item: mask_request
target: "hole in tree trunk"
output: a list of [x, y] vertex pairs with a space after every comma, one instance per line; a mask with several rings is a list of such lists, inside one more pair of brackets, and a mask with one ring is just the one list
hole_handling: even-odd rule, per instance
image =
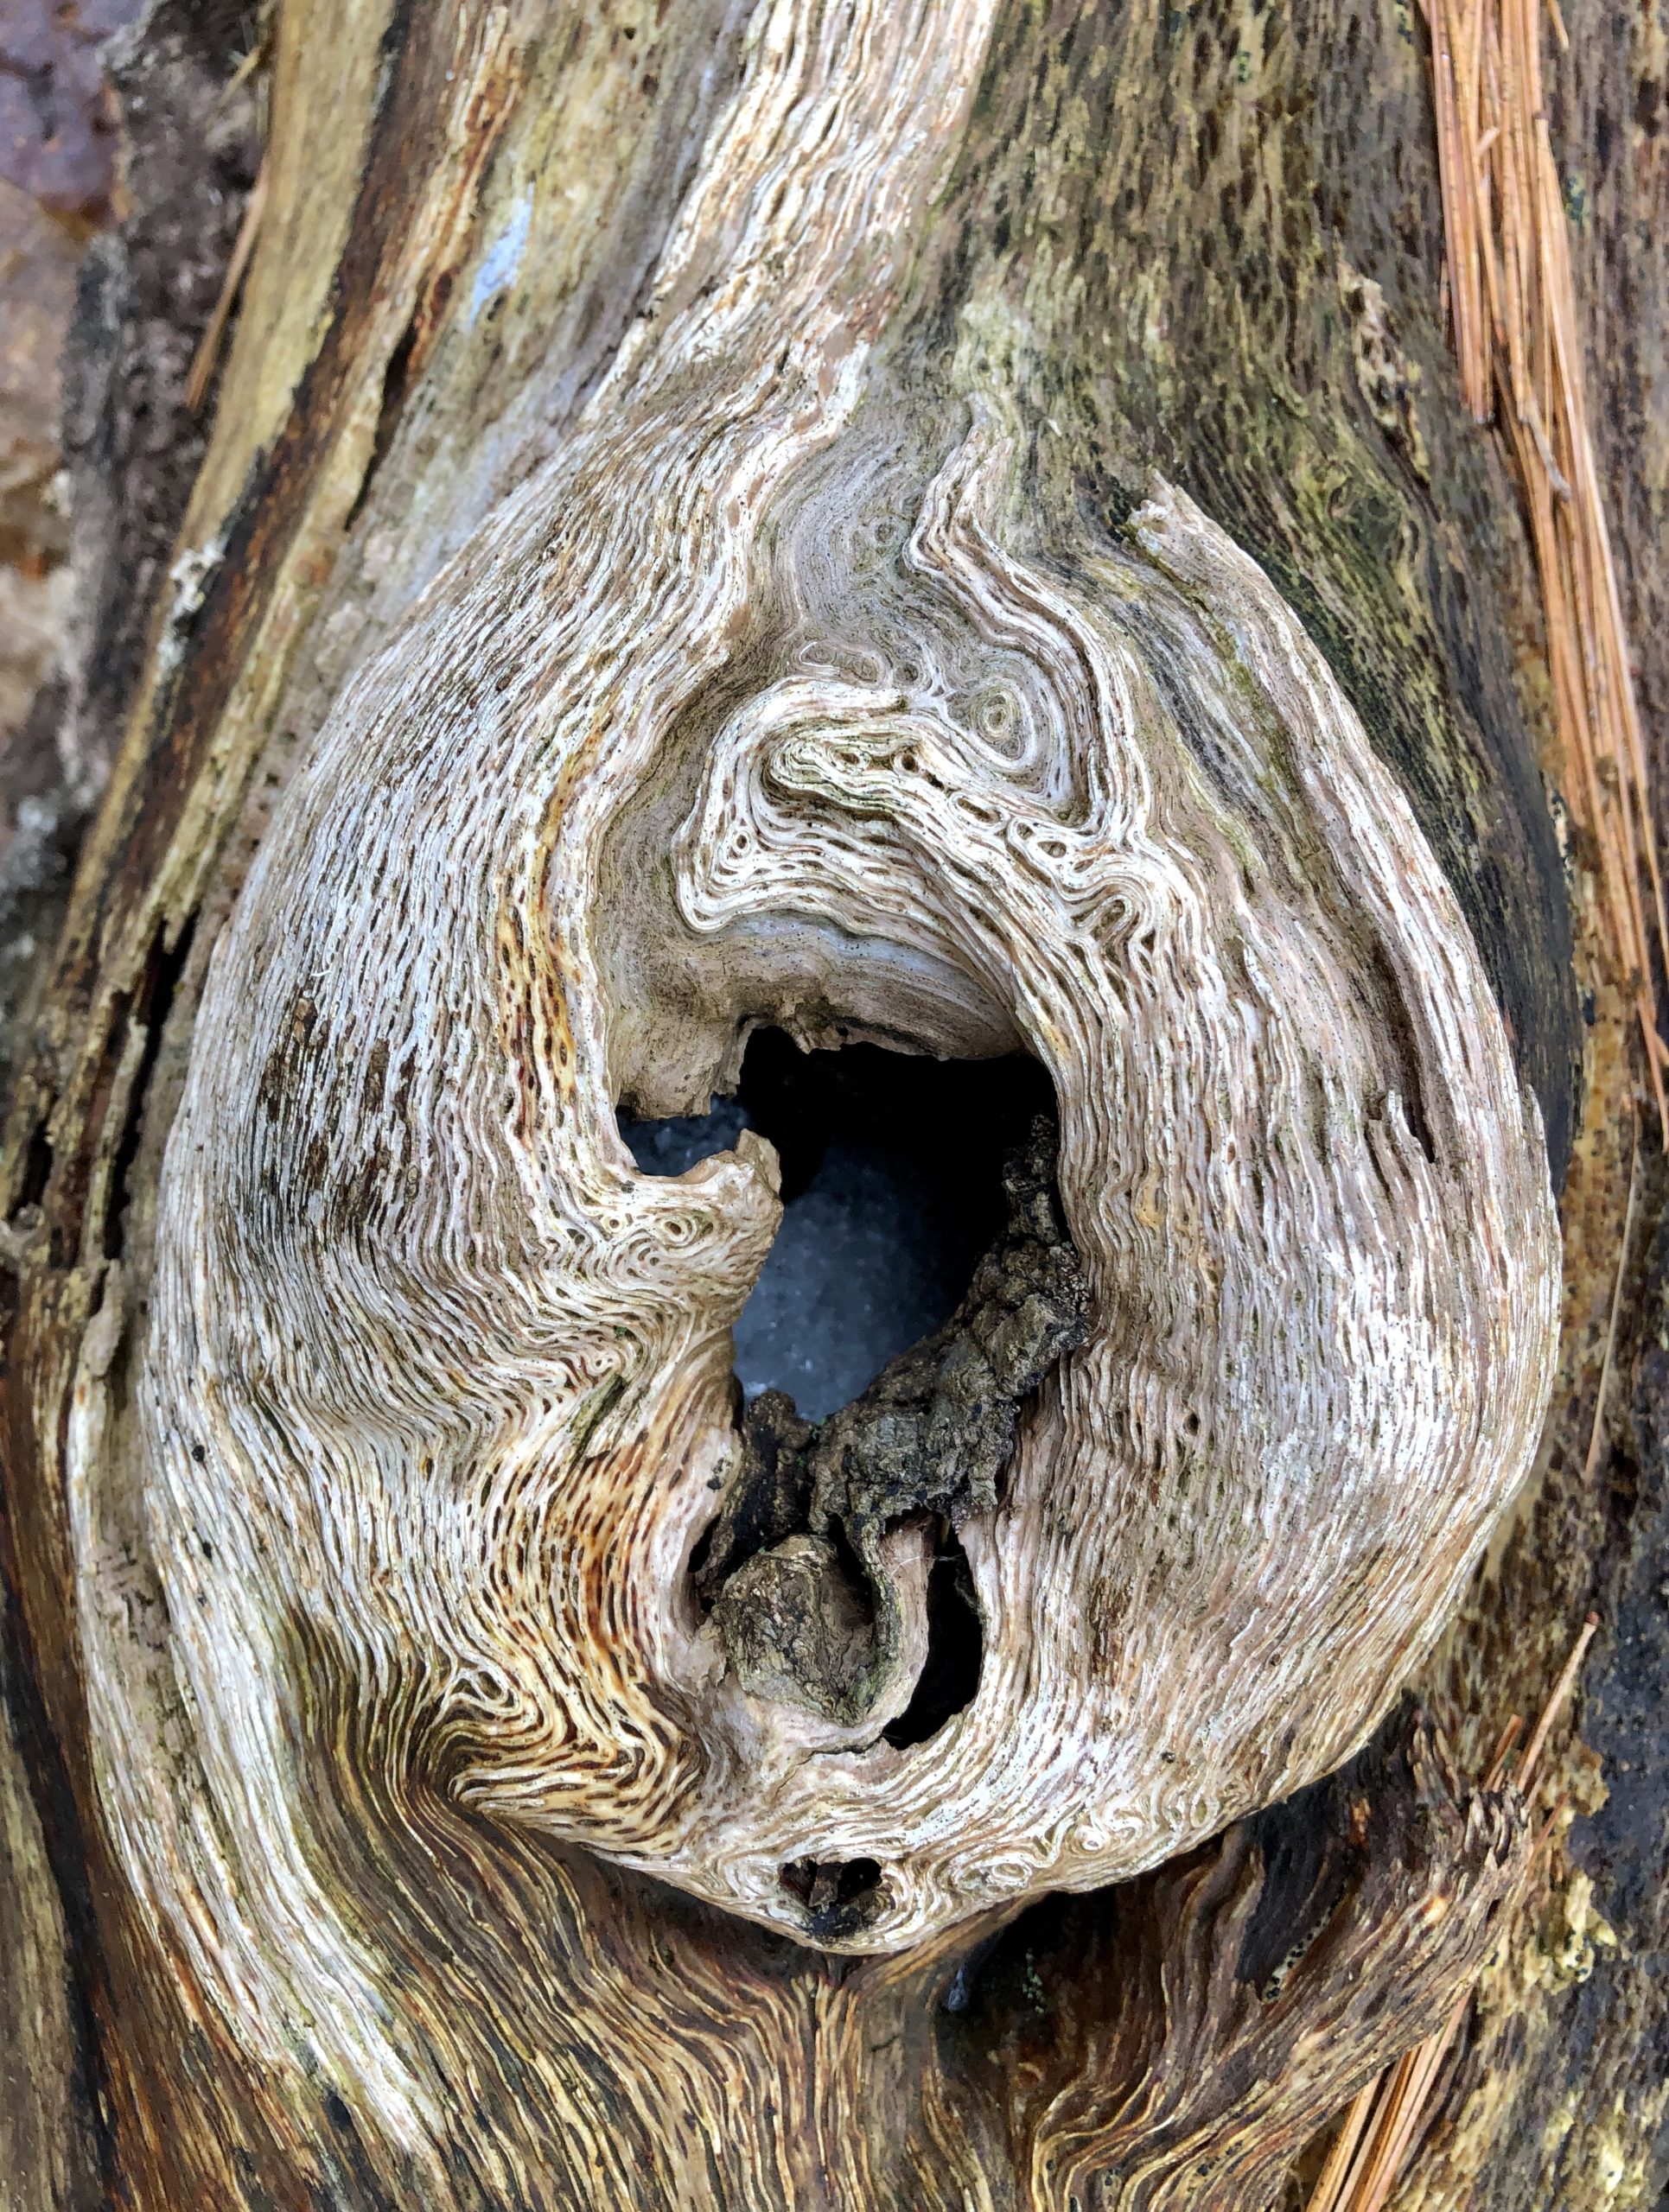
[[[914, 1524], [934, 1539], [923, 1600], [926, 1655], [903, 1708], [877, 1732], [895, 1750], [924, 1744], [976, 1697], [983, 1663], [983, 1622], [959, 1525], [999, 1506], [1021, 1407], [1087, 1328], [1088, 1290], [1058, 1201], [1053, 1090], [1041, 1066], [1026, 1058], [950, 1064], [863, 1046], [804, 1055], [781, 1033], [761, 1032], [749, 1046], [736, 1099], [685, 1121], [621, 1122], [622, 1135], [647, 1173], [676, 1175], [753, 1127], [774, 1141], [782, 1165], [783, 1224], [736, 1332], [741, 1452], [714, 1521], [697, 1542], [689, 1567], [697, 1597], [738, 1681], [752, 1694], [856, 1726], [882, 1694], [900, 1654], [902, 1616], [882, 1558], [891, 1533]], [[804, 1878], [821, 1885], [811, 1919], [853, 1907], [815, 1866]]]
[[782, 1032], [768, 1028], [750, 1039], [736, 1098], [718, 1101], [706, 1116], [645, 1122], [621, 1116], [621, 1134], [644, 1172], [671, 1176], [734, 1144], [743, 1128], [755, 1128], [774, 1144], [782, 1164], [783, 1224], [735, 1332], [738, 1376], [749, 1402], [770, 1388], [786, 1391], [805, 1419], [818, 1421], [860, 1395], [889, 1361], [949, 1319], [1004, 1216], [1000, 1168], [1037, 1114], [1054, 1115], [1053, 1088], [1039, 1064], [1024, 1056], [951, 1063], [863, 1045], [804, 1053]]
[[806, 1858], [785, 1864], [779, 1877], [784, 1891], [797, 1900], [806, 1913], [809, 1931], [819, 1939], [836, 1939], [851, 1935], [872, 1917], [882, 1901], [882, 1869], [874, 1859], [862, 1858], [848, 1861], [820, 1862]]

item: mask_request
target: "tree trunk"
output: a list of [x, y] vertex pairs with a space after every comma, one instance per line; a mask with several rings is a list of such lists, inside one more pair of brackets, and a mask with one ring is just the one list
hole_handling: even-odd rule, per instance
[[[236, 19], [157, 0], [111, 65], [125, 144], [124, 228], [91, 248], [70, 353], [73, 583], [61, 750], [86, 791], [115, 762], [21, 1046], [7, 1147], [5, 1951], [1, 2139], [20, 2205], [1221, 2208], [1301, 2203], [1348, 2101], [1466, 2004], [1399, 2204], [1645, 2203], [1664, 2183], [1660, 1948], [1664, 1180], [1636, 1099], [1634, 978], [1612, 972], [1544, 669], [1540, 585], [1501, 443], [1463, 409], [1449, 355], [1427, 41], [1408, 10], [935, 0], [278, 6], [252, 73]], [[1666, 524], [1664, 28], [1624, 11], [1578, 21], [1558, 107], [1605, 479], [1648, 728], [1669, 699]], [[894, 1209], [889, 1344], [784, 1395], [784, 1312], [856, 1305], [863, 1244], [823, 1249], [818, 1160], [867, 1160]], [[1602, 1615], [1580, 1719], [1525, 1792], [1487, 1772], [1501, 1722], [1539, 1706], [1586, 1610]], [[192, 431], [186, 367], [237, 285], [206, 443]]]

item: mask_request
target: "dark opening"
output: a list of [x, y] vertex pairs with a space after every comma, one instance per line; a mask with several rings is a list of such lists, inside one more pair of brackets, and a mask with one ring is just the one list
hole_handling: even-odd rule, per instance
[[47, 1123], [43, 1115], [30, 1133], [17, 1209], [20, 1214], [27, 1208], [38, 1207], [43, 1200], [50, 1179], [54, 1157], [54, 1148], [47, 1131]]
[[164, 928], [159, 923], [148, 955], [146, 967], [128, 1013], [128, 1026], [141, 1025], [145, 1035], [139, 1066], [129, 1093], [124, 1122], [114, 1155], [104, 1230], [105, 1257], [118, 1259], [123, 1253], [131, 1176], [137, 1155], [150, 1089], [159, 1061], [166, 1022], [189, 957], [194, 936], [195, 914], [191, 915], [171, 950], [166, 946]]
[[884, 1740], [895, 1748], [906, 1748], [926, 1742], [972, 1701], [978, 1691], [983, 1658], [983, 1633], [969, 1563], [960, 1541], [948, 1524], [941, 1524], [936, 1555], [929, 1574], [926, 1601], [928, 1643], [926, 1660], [907, 1707], [882, 1731]]
[[411, 366], [419, 334], [415, 315], [389, 355], [385, 366], [371, 456], [343, 526], [349, 529], [367, 505], [374, 482], [392, 446], [408, 395]]
[[874, 1859], [862, 1858], [848, 1861], [819, 1862], [806, 1858], [785, 1864], [779, 1876], [782, 1889], [799, 1903], [806, 1913], [810, 1931], [822, 1939], [852, 1935], [870, 1918], [883, 1900], [880, 1866]]
[[1054, 1092], [1043, 1069], [1026, 1056], [949, 1063], [862, 1045], [805, 1054], [782, 1032], [768, 1028], [751, 1038], [736, 1098], [718, 1101], [706, 1116], [644, 1122], [621, 1116], [621, 1134], [645, 1173], [671, 1176], [734, 1144], [743, 1128], [755, 1128], [774, 1142], [782, 1163], [783, 1224], [736, 1330], [737, 1376], [749, 1402], [772, 1387], [788, 1393], [804, 1418], [818, 1421], [860, 1395], [888, 1361], [943, 1325], [957, 1307], [979, 1258], [1003, 1222], [1001, 1165], [1039, 1113], [1054, 1115]]

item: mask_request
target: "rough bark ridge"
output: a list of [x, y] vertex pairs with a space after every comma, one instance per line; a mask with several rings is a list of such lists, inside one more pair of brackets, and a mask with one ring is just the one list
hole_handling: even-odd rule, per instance
[[[1443, 2005], [1521, 1864], [1479, 1810], [1416, 1866], [1465, 1912], [1432, 1913], [1389, 1872], [1410, 1851], [1383, 1769], [1345, 1857], [1390, 1999], [1346, 2032], [1330, 1937], [1309, 1976], [1262, 1958], [1247, 1832], [1082, 1909], [1124, 1956], [1204, 1958], [1187, 2066], [1132, 1986], [1065, 1996], [1037, 2101], [975, 2088], [1032, 2000], [969, 1962], [1021, 1900], [1126, 1877], [1336, 1764], [1435, 1636], [1532, 1451], [1552, 1368], [1558, 1262], [1535, 1086], [1561, 1158], [1570, 1115], [1568, 947], [1552, 835], [1511, 691], [1502, 628], [1443, 556], [1489, 536], [1487, 467], [1463, 456], [1458, 505], [1430, 490], [1453, 425], [1410, 398], [1384, 310], [1339, 246], [1260, 238], [1245, 211], [1331, 143], [1282, 90], [1316, 35], [1143, 16], [780, 7], [671, 29], [624, 9], [558, 28], [536, 9], [395, 19], [375, 82], [367, 21], [338, 22], [341, 143], [365, 127], [360, 194], [328, 246], [279, 226], [262, 253], [130, 751], [82, 882], [49, 1033], [16, 1115], [26, 1278], [9, 1399], [34, 1653], [105, 1872], [112, 2014], [136, 2026], [116, 2066], [124, 2172], [153, 2200], [726, 2202], [1264, 2202], [1309, 2130]], [[685, 1567], [742, 1454], [727, 1402], [728, 1327], [775, 1226], [772, 1159], [756, 1142], [671, 1185], [634, 1174], [612, 1114], [704, 1107], [756, 1020], [952, 1052], [1034, 1050], [1061, 1103], [1060, 1195], [1091, 1318], [1024, 1405], [1000, 1484], [850, 1518], [886, 1653], [864, 1699], [782, 1696], [793, 1637], [750, 1675], [741, 1574], [706, 1623]], [[986, 1643], [976, 1700], [925, 1745], [886, 1740], [920, 1674], [935, 1515], [956, 1513]], [[281, 94], [323, 67], [292, 10], [270, 162], [300, 180], [318, 124]], [[322, 337], [296, 397], [258, 348], [334, 268]], [[789, 1564], [810, 1617], [844, 1634], [838, 1548], [809, 1529]], [[222, 2126], [156, 2131], [182, 2075]], [[844, 1967], [770, 1930], [893, 1957]], [[1205, 2106], [1156, 2121], [1169, 2077]]]

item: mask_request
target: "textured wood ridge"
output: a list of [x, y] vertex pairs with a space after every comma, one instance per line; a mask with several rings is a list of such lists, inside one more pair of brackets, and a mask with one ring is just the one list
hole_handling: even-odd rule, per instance
[[[1518, 1805], [1460, 1793], [1426, 1731], [1386, 1714], [1441, 1631], [1537, 1447], [1558, 1348], [1560, 1259], [1548, 1161], [1569, 1143], [1571, 994], [1558, 859], [1494, 616], [1466, 601], [1451, 557], [1489, 503], [1475, 460], [1456, 518], [1430, 492], [1444, 417], [1390, 405], [1347, 276], [1331, 271], [1315, 413], [1402, 554], [1354, 598], [1365, 549], [1290, 456], [1235, 448], [1234, 405], [1202, 374], [1197, 446], [1095, 319], [1128, 279], [1111, 194], [1138, 75], [1165, 41], [1131, 15], [1105, 143], [1073, 121], [1114, 33], [973, 4], [779, 4], [662, 22], [626, 8], [554, 23], [536, 8], [339, 18], [341, 222], [297, 221], [326, 59], [284, 11], [264, 219], [221, 414], [60, 969], [60, 1009], [13, 1117], [15, 1231], [27, 1255], [8, 1402], [33, 1658], [66, 1744], [102, 1916], [101, 2018], [142, 2020], [111, 2064], [116, 2161], [139, 2201], [302, 2204], [1264, 2206], [1328, 2113], [1443, 2014], [1531, 1878]], [[636, 1172], [615, 1116], [702, 1110], [758, 1025], [962, 1057], [1028, 1050], [1053, 1081], [1059, 1130], [1017, 1199], [1034, 1243], [920, 1389], [863, 1405], [757, 1548], [691, 1573], [714, 1517], [742, 1525], [751, 1461], [729, 1401], [730, 1328], [780, 1219], [774, 1157], [759, 1138], [674, 1181]], [[955, 1522], [984, 1633], [978, 1694], [926, 1743], [887, 1740], [921, 1669], [932, 1522]], [[945, 1453], [1006, 1389], [1003, 1451], [975, 1479]], [[1176, 307], [1177, 361], [1225, 344], [1199, 296]], [[1078, 258], [1036, 242], [1080, 205]]]

